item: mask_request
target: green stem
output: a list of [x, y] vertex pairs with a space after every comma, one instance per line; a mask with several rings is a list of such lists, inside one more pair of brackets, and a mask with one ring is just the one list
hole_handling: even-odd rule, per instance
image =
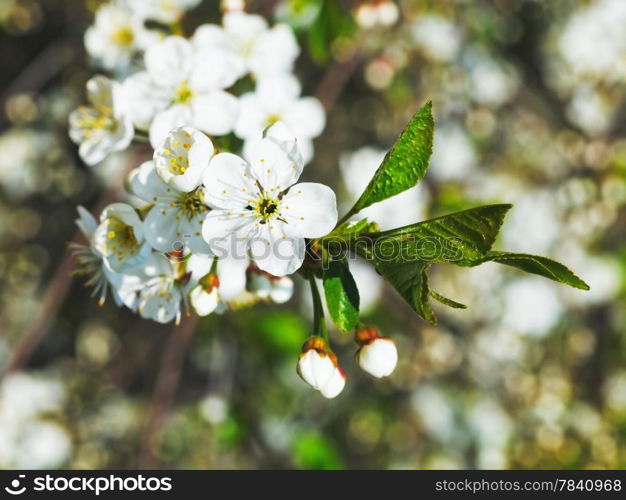
[[351, 218], [352, 216], [356, 214], [360, 210], [355, 210], [355, 207], [353, 207], [337, 222], [336, 227], [340, 226]]
[[315, 278], [314, 273], [309, 272], [308, 277], [311, 289], [314, 314], [314, 326], [313, 330], [314, 334], [322, 337], [328, 342], [328, 333], [321, 299]]

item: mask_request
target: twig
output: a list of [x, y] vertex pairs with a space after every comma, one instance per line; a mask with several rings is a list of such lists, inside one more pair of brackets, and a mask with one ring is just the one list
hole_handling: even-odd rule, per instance
[[339, 62], [335, 63], [328, 68], [316, 90], [315, 95], [321, 102], [327, 112], [333, 108], [339, 96], [351, 77], [353, 73], [360, 64], [362, 57], [360, 53], [356, 52], [350, 59], [344, 62]]
[[[0, 373], [0, 381], [7, 375], [22, 368], [26, 365], [31, 356], [50, 328], [56, 317], [57, 313], [69, 291], [73, 280], [71, 273], [75, 265], [73, 257], [69, 251], [65, 251], [63, 258], [53, 276], [48, 284], [42, 297], [41, 304], [33, 320], [24, 331], [16, 345], [6, 366]], [[96, 204], [94, 211], [99, 212], [107, 205], [120, 197], [123, 190], [123, 180], [126, 175], [121, 175], [119, 179], [109, 185]], [[84, 239], [81, 232], [77, 231], [71, 241], [80, 241]]]
[[179, 384], [183, 363], [198, 320], [197, 316], [192, 316], [184, 319], [180, 326], [175, 327], [170, 334], [164, 350], [160, 368], [146, 424], [142, 434], [138, 467], [142, 469], [155, 469], [159, 467], [157, 452], [160, 442], [160, 432], [165, 422]]

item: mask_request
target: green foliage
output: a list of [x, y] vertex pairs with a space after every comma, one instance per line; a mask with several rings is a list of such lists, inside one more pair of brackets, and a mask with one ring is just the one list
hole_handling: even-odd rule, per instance
[[432, 113], [432, 105], [429, 101], [415, 114], [406, 128], [402, 133], [386, 156], [363, 193], [351, 211], [355, 213], [375, 203], [389, 198], [415, 186], [424, 175], [427, 169], [432, 151], [434, 124]]
[[493, 251], [480, 258], [475, 260], [461, 261], [457, 263], [459, 265], [473, 267], [481, 264], [485, 262], [496, 262], [517, 268], [528, 273], [534, 274], [583, 290], [589, 290], [589, 286], [568, 268], [560, 263], [545, 257], [526, 254], [521, 254], [506, 252]]
[[317, 16], [311, 25], [308, 30], [308, 45], [309, 51], [313, 59], [318, 63], [326, 63], [330, 58], [330, 49], [334, 41], [341, 36], [349, 36], [354, 29], [354, 23], [349, 12], [343, 9], [340, 3], [333, 0], [315, 0], [315, 3], [321, 3]]
[[332, 319], [339, 329], [345, 332], [353, 330], [356, 326], [359, 318], [359, 293], [356, 284], [345, 260], [331, 260], [327, 262], [323, 271], [323, 283], [326, 300], [330, 315]]
[[303, 432], [296, 435], [292, 442], [292, 449], [295, 463], [297, 467], [303, 469], [330, 470], [343, 469], [341, 458], [332, 442], [319, 433], [315, 432]]

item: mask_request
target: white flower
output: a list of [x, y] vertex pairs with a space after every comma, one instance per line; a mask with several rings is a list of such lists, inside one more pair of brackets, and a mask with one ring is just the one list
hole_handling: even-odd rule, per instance
[[135, 293], [137, 297], [137, 309], [143, 318], [150, 319], [160, 323], [167, 323], [175, 319], [179, 324], [181, 315], [181, 303], [185, 298], [186, 289], [185, 284], [180, 281], [180, 269], [176, 266], [163, 254], [153, 252], [143, 264], [124, 273], [126, 279], [120, 284], [120, 290], [129, 295]]
[[88, 245], [72, 243], [71, 247], [78, 265], [78, 272], [89, 277], [86, 284], [94, 289], [92, 295], [99, 295], [99, 304], [103, 306], [110, 284], [115, 302], [119, 307], [122, 303], [134, 311], [136, 295], [134, 292], [128, 293], [118, 289], [122, 279], [122, 275], [115, 273], [104, 263], [102, 254], [95, 247], [95, 233], [98, 225], [96, 220], [84, 207], [78, 206], [79, 217], [75, 222], [88, 241]]
[[378, 336], [376, 330], [372, 328], [363, 328], [356, 332], [356, 338], [360, 346], [355, 356], [360, 367], [365, 371], [378, 378], [390, 375], [394, 370], [398, 360], [398, 355], [395, 343], [391, 338]]
[[337, 221], [336, 195], [329, 187], [314, 183], [295, 184], [301, 174], [303, 166], [293, 139], [285, 139], [283, 126], [275, 125], [269, 129], [265, 138], [258, 140], [250, 152], [248, 162], [237, 156], [229, 153], [222, 153], [214, 156], [204, 176], [207, 203], [214, 209], [206, 216], [202, 231], [203, 236], [216, 255], [240, 255], [249, 249], [253, 259], [260, 269], [276, 276], [283, 276], [295, 272], [303, 262], [305, 250], [305, 238], [317, 238], [328, 234], [334, 227]]
[[301, 88], [297, 79], [292, 75], [282, 75], [265, 76], [259, 81], [255, 92], [242, 95], [240, 99], [241, 107], [239, 117], [235, 126], [235, 134], [247, 140], [243, 156], [247, 156], [251, 141], [261, 136], [263, 131], [269, 126], [278, 121], [282, 121], [298, 140], [299, 149], [306, 165], [313, 157], [313, 148], [312, 139], [320, 135], [325, 125], [325, 113], [320, 101], [313, 97], [300, 97]]
[[149, 244], [145, 240], [141, 220], [133, 207], [124, 203], [114, 203], [109, 205], [102, 211], [99, 224], [94, 233], [94, 248], [101, 254], [106, 267], [115, 272], [137, 265], [147, 258], [151, 251]]
[[191, 125], [211, 135], [225, 135], [231, 131], [237, 118], [239, 104], [237, 98], [223, 90], [231, 86], [242, 74], [242, 67], [239, 60], [226, 51], [213, 48], [206, 48], [195, 50], [190, 42], [180, 37], [172, 36], [152, 46], [146, 51], [145, 60], [146, 71], [137, 72], [124, 81], [124, 100], [125, 106], [134, 123], [140, 128], [149, 128], [150, 142], [154, 148], [163, 140], [172, 129], [185, 125]]
[[450, 62], [456, 57], [461, 48], [462, 38], [458, 26], [452, 23], [446, 19], [437, 15], [429, 15], [420, 16], [414, 23], [412, 29], [412, 36], [415, 43], [427, 57], [436, 61], [445, 62]]
[[154, 205], [145, 216], [143, 224], [143, 235], [154, 249], [164, 253], [179, 250], [186, 246], [192, 253], [206, 254], [210, 253], [209, 247], [203, 239], [201, 234], [203, 220], [208, 212], [203, 187], [190, 192], [180, 191], [172, 185], [165, 183], [157, 173], [154, 162], [150, 161], [142, 164], [136, 171], [131, 174], [130, 188], [134, 195]]
[[158, 39], [158, 35], [144, 27], [144, 18], [139, 15], [126, 2], [118, 1], [108, 3], [101, 6], [96, 13], [94, 25], [87, 29], [85, 36], [85, 46], [90, 56], [96, 60], [99, 65], [106, 69], [124, 71], [130, 66], [133, 56], [153, 43]]
[[84, 162], [91, 166], [98, 163], [111, 153], [125, 149], [132, 141], [134, 133], [132, 121], [122, 113], [122, 108], [120, 101], [121, 84], [102, 76], [96, 76], [87, 81], [87, 98], [90, 106], [81, 106], [72, 112], [69, 117], [70, 127], [69, 135], [74, 142], [80, 145], [79, 153]]
[[294, 62], [299, 54], [299, 48], [294, 35], [290, 27], [284, 24], [279, 24], [269, 28], [266, 20], [259, 15], [247, 14], [243, 12], [228, 12], [223, 17], [223, 23], [224, 29], [230, 40], [232, 48], [244, 61], [249, 72], [257, 76], [279, 73], [284, 73], [292, 71]]
[[324, 397], [331, 399], [337, 396], [343, 389], [345, 385], [345, 375], [342, 370], [338, 367], [336, 358], [333, 354], [328, 352], [326, 342], [320, 337], [311, 337], [304, 345], [297, 364], [297, 373], [303, 380], [315, 389], [320, 391]]
[[173, 23], [181, 19], [185, 12], [192, 9], [198, 5], [201, 0], [140, 0], [132, 3], [133, 10], [144, 18], [154, 20], [166, 24]]
[[220, 312], [224, 309], [225, 303], [235, 299], [246, 290], [246, 270], [249, 264], [249, 259], [235, 259], [227, 258], [219, 259], [216, 264], [213, 257], [192, 255], [187, 259], [186, 270], [190, 277], [191, 284], [190, 301], [195, 311], [201, 316], [205, 316], [213, 312]]
[[189, 127], [180, 127], [170, 131], [165, 139], [154, 153], [154, 160], [156, 171], [163, 181], [182, 192], [191, 192], [201, 184], [202, 176], [214, 152], [213, 144], [208, 137], [199, 131]]
[[253, 271], [251, 277], [249, 287], [250, 291], [262, 300], [269, 300], [275, 303], [280, 304], [284, 303], [290, 300], [293, 294], [294, 288], [294, 284], [292, 279], [288, 277], [277, 277], [261, 271]]
[[[355, 219], [367, 218], [378, 223], [383, 230], [396, 228], [417, 222], [424, 219], [426, 215], [427, 193], [422, 186], [417, 185], [389, 199], [374, 204], [361, 211]], [[340, 158], [340, 170], [352, 204], [357, 200], [384, 159], [386, 152], [379, 148], [366, 146], [351, 152], [342, 154]]]

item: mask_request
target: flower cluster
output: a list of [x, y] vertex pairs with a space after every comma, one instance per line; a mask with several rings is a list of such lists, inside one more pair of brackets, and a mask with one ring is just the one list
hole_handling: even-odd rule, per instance
[[[222, 25], [206, 24], [199, 26], [189, 38], [181, 36], [177, 30], [165, 30], [166, 23], [174, 23], [185, 10], [196, 6], [197, 0], [181, 0], [174, 2], [134, 2], [117, 0], [100, 6], [93, 26], [88, 29], [85, 38], [86, 49], [97, 66], [116, 75], [116, 80], [99, 74], [87, 82], [88, 106], [82, 106], [72, 113], [70, 120], [72, 141], [80, 145], [79, 153], [86, 164], [95, 165], [112, 153], [126, 149], [133, 139], [148, 136], [153, 149], [162, 142], [170, 130], [181, 126], [190, 125], [214, 137], [233, 134], [244, 143], [244, 153], [250, 150], [250, 145], [269, 125], [282, 120], [298, 138], [305, 163], [311, 160], [313, 153], [312, 139], [321, 133], [325, 124], [325, 113], [319, 101], [312, 97], [301, 97], [301, 86], [293, 74], [294, 63], [299, 53], [299, 46], [290, 28], [281, 24], [270, 27], [263, 17], [238, 11], [224, 13]], [[156, 21], [161, 28], [148, 29], [145, 21]], [[251, 87], [252, 91], [242, 92], [235, 89]]]
[[201, 131], [188, 126], [173, 129], [155, 151], [153, 160], [145, 162], [130, 174], [129, 183], [133, 204], [116, 202], [106, 206], [98, 222], [80, 206], [78, 224], [90, 244], [76, 248], [78, 262], [103, 302], [110, 287], [117, 304], [122, 304], [145, 317], [162, 323], [180, 319], [183, 309], [188, 303], [201, 316], [223, 309], [227, 304], [263, 300], [284, 302], [290, 298], [293, 286], [289, 277], [301, 267], [305, 256], [305, 238], [316, 238], [328, 234], [338, 221], [334, 191], [326, 186], [314, 183], [296, 183], [304, 165], [295, 140], [279, 122], [268, 129], [265, 136], [255, 141], [247, 160], [232, 153], [217, 153], [211, 140]]

